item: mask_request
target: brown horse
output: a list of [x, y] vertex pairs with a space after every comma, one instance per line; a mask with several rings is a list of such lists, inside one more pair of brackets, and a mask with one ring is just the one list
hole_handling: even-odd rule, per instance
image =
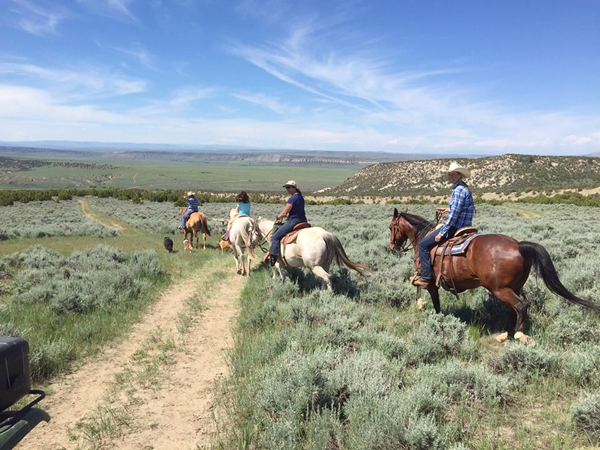
[[[538, 244], [524, 241], [519, 242], [508, 236], [497, 234], [488, 234], [475, 237], [469, 247], [466, 255], [451, 258], [452, 270], [449, 269], [448, 259], [444, 259], [444, 267], [440, 268], [441, 258], [434, 259], [435, 247], [432, 251], [432, 257], [435, 280], [441, 269], [443, 280], [449, 280], [450, 273], [457, 292], [482, 286], [492, 293], [496, 298], [512, 307], [516, 314], [516, 324], [515, 331], [526, 338], [522, 333], [528, 305], [521, 291], [533, 267], [539, 272], [547, 287], [554, 293], [570, 301], [594, 310], [600, 313], [600, 306], [588, 300], [578, 298], [566, 289], [559, 279], [556, 270], [546, 249]], [[418, 243], [436, 226], [424, 218], [405, 212], [399, 213], [396, 208], [390, 227], [391, 232], [390, 249], [407, 251], [410, 244], [412, 244], [415, 256], [415, 263], [418, 271]], [[440, 305], [438, 288], [435, 283], [430, 283], [427, 289], [432, 299], [436, 313], [440, 313]]]
[[[209, 229], [206, 216], [201, 212], [193, 212], [190, 216], [186, 222], [185, 228], [183, 231], [184, 242], [188, 238], [188, 234], [192, 234], [191, 243], [195, 237], [196, 244], [194, 248], [199, 249], [199, 232], [202, 232], [203, 249], [206, 249], [206, 236], [212, 236]], [[182, 209], [180, 216], [184, 216], [183, 215], [188, 209]]]

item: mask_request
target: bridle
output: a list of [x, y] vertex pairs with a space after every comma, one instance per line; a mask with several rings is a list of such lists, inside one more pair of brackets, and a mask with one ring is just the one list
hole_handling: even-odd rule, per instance
[[[259, 226], [256, 230], [257, 224], [256, 220], [252, 222], [252, 226], [250, 234], [250, 248], [254, 249], [258, 246], [264, 253], [268, 253], [268, 249], [263, 245], [268, 242], [267, 241], [268, 236], [273, 232], [273, 228], [265, 235], [263, 235]], [[259, 235], [259, 239], [255, 242], [253, 241], [253, 237], [255, 233]]]
[[406, 253], [410, 250], [410, 246], [414, 243], [409, 240], [407, 236], [404, 238], [401, 245], [397, 245], [397, 241], [401, 239], [397, 236], [402, 234], [402, 230], [399, 222], [400, 216], [393, 218], [390, 228], [392, 233], [391, 238], [391, 242], [394, 246], [394, 251], [398, 251], [402, 253]]
[[[404, 253], [408, 252], [412, 247], [414, 248], [416, 243], [418, 243], [423, 235], [428, 233], [431, 230], [427, 228], [422, 229], [422, 230], [415, 234], [414, 239], [410, 239], [407, 234], [401, 245], [396, 244], [399, 239], [396, 234], [403, 234], [399, 221], [402, 216], [398, 216], [393, 219], [390, 228], [392, 232], [391, 241], [394, 245], [394, 250], [399, 252]], [[436, 213], [436, 225], [441, 220], [442, 214], [440, 213]]]

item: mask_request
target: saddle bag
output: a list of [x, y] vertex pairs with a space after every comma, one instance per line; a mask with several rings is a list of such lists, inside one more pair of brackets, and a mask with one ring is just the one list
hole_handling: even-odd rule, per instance
[[29, 360], [29, 346], [26, 340], [22, 338], [0, 337], [0, 412], [11, 406], [30, 392], [31, 386]]

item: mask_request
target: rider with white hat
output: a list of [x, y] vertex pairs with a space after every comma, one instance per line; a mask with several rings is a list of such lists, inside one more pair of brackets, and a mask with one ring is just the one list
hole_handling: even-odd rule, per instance
[[196, 196], [195, 192], [189, 191], [182, 197], [187, 201], [188, 205], [186, 212], [182, 215], [181, 224], [179, 228], [180, 229], [184, 230], [186, 222], [193, 212], [198, 212], [198, 206], [199, 208], [198, 200]]
[[430, 251], [436, 246], [444, 242], [453, 237], [457, 230], [464, 227], [473, 225], [472, 224], [475, 211], [473, 198], [470, 190], [463, 179], [471, 176], [470, 170], [453, 161], [446, 172], [449, 180], [453, 185], [451, 200], [448, 208], [441, 208], [437, 211], [450, 213], [441, 229], [433, 231], [420, 241], [418, 245], [421, 267], [421, 276], [412, 281], [415, 286], [427, 287], [433, 278], [430, 255]]

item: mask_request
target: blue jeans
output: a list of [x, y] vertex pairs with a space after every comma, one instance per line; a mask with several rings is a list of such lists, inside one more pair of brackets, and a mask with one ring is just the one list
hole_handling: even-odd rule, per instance
[[450, 228], [446, 236], [442, 237], [441, 242], [436, 242], [435, 238], [439, 233], [437, 230], [430, 233], [418, 243], [421, 268], [421, 278], [429, 280], [433, 279], [433, 271], [432, 269], [430, 251], [436, 246], [442, 244], [454, 236], [456, 229]]
[[271, 255], [279, 256], [280, 252], [280, 245], [281, 241], [287, 234], [293, 230], [294, 226], [301, 222], [300, 221], [292, 220], [285, 223], [273, 234], [270, 252]]
[[187, 220], [188, 220], [192, 213], [197, 212], [197, 210], [188, 209], [182, 216], [181, 225], [182, 228], [185, 229], [185, 224]]

